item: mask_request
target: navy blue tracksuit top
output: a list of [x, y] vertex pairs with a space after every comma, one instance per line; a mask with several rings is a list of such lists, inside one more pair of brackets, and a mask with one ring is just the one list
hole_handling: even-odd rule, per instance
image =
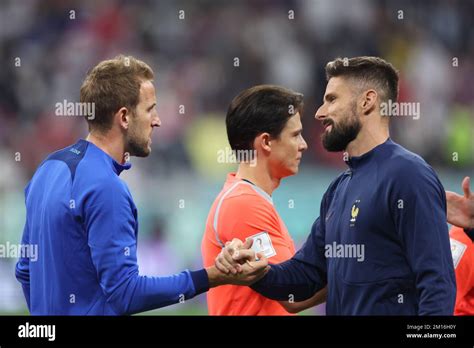
[[267, 297], [278, 300], [289, 300], [291, 294], [297, 302], [308, 298], [327, 284], [328, 292], [326, 311], [328, 315], [453, 315], [456, 292], [454, 270], [450, 247], [447, 223], [445, 191], [434, 170], [420, 157], [388, 139], [385, 143], [381, 144], [362, 156], [349, 158], [349, 168], [332, 182], [322, 199], [319, 218], [315, 221], [307, 241], [292, 259], [272, 267], [268, 274], [251, 287]]

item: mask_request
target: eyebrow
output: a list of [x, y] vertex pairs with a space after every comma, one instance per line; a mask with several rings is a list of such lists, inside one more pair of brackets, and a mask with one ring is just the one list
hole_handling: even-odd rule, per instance
[[293, 134], [301, 133], [303, 129], [302, 127], [300, 128], [299, 128], [294, 131], [293, 130]]
[[325, 95], [323, 99], [323, 103], [325, 101], [329, 101], [330, 98], [335, 97], [337, 96], [333, 93], [329, 93]]
[[156, 107], [156, 102], [154, 102], [151, 106], [147, 108], [147, 111], [151, 110], [155, 105]]

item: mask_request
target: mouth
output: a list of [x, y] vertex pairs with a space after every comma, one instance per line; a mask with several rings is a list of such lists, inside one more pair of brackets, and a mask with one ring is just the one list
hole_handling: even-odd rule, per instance
[[323, 120], [323, 125], [325, 132], [330, 132], [332, 130], [333, 126], [333, 121], [331, 120], [325, 120], [324, 122]]

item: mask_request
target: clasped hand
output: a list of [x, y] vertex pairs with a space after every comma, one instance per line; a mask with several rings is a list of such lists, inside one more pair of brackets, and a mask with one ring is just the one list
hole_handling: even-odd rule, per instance
[[267, 258], [262, 253], [256, 253], [251, 247], [254, 239], [247, 239], [244, 244], [241, 240], [234, 238], [231, 242], [227, 242], [225, 246], [216, 258], [215, 263], [216, 268], [224, 275], [228, 284], [241, 285], [250, 285], [262, 278], [270, 269]]

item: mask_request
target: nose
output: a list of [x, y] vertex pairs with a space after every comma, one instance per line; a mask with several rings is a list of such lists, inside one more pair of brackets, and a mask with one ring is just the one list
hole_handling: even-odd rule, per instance
[[315, 114], [315, 119], [321, 121], [328, 116], [326, 116], [327, 111], [323, 103], [317, 110]]
[[152, 123], [152, 127], [160, 127], [161, 125], [161, 120], [157, 115], [155, 118], [154, 116]]
[[301, 136], [302, 141], [300, 145], [299, 151], [300, 150], [302, 152], [306, 150], [307, 150], [308, 147], [306, 142], [304, 138], [302, 137]]

